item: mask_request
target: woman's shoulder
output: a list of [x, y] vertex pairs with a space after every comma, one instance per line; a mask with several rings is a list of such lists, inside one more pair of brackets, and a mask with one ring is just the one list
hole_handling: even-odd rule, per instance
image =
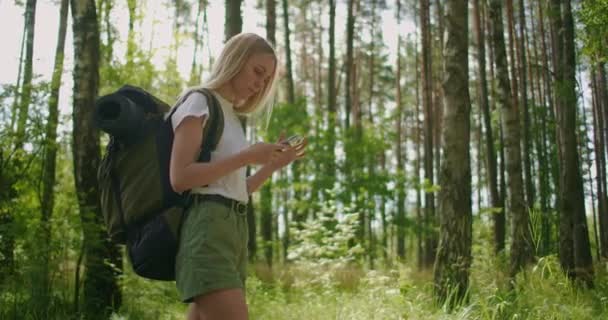
[[207, 106], [208, 104], [207, 99], [204, 94], [196, 90], [192, 90], [191, 92], [187, 93], [187, 94], [184, 101], [183, 101], [182, 105], [190, 105]]
[[201, 117], [209, 114], [209, 109], [207, 99], [202, 93], [194, 91], [187, 94], [187, 95], [181, 104], [178, 105], [171, 119], [174, 130], [177, 128], [184, 118], [189, 117], [187, 116]]

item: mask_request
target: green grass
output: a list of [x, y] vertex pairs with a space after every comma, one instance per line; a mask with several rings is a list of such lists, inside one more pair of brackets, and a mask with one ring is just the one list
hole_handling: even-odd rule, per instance
[[[382, 270], [365, 270], [357, 268], [305, 265], [276, 266], [274, 273], [260, 266], [249, 267], [251, 275], [248, 280], [247, 295], [251, 319], [445, 319], [608, 319], [608, 274], [606, 264], [596, 264], [596, 286], [593, 290], [577, 288], [562, 274], [556, 257], [552, 256], [541, 259], [518, 277], [512, 291], [508, 291], [506, 277], [499, 271], [504, 259], [490, 258], [482, 253], [474, 262], [471, 269], [470, 299], [467, 304], [448, 313], [443, 306], [436, 305], [432, 293], [432, 275], [430, 271], [420, 272], [406, 265]], [[112, 316], [113, 320], [184, 319], [186, 305], [178, 301], [178, 296], [173, 283], [151, 282], [137, 277], [128, 272], [123, 281], [124, 293], [124, 304], [120, 311]], [[40, 319], [27, 311], [30, 303], [24, 290], [16, 299], [8, 292], [0, 293], [0, 319]], [[69, 301], [64, 301], [71, 295], [67, 292], [56, 294], [48, 319], [74, 319], [71, 311], [73, 307]], [[17, 318], [12, 316], [11, 310], [19, 310]]]
[[[542, 259], [519, 276], [512, 291], [507, 290], [506, 278], [494, 269], [498, 259], [485, 261], [477, 260], [472, 267], [470, 298], [469, 303], [448, 313], [446, 308], [435, 304], [432, 292], [432, 274], [428, 272], [419, 272], [405, 265], [391, 270], [369, 271], [353, 268], [324, 269], [329, 271], [313, 270], [308, 264], [305, 269], [297, 266], [278, 266], [274, 274], [261, 267], [253, 267], [248, 281], [247, 294], [251, 319], [445, 319], [578, 319], [608, 319], [608, 281], [606, 266], [597, 266], [596, 288], [592, 290], [582, 289], [572, 285], [561, 273], [557, 259], [551, 256]], [[131, 298], [126, 299], [124, 309], [113, 319], [184, 319], [185, 305], [178, 303], [174, 289], [169, 283], [162, 289], [158, 285], [136, 279], [127, 293]]]

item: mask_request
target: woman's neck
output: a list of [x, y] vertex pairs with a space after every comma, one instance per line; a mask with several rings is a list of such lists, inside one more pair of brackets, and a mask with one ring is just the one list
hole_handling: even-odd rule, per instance
[[224, 99], [233, 104], [234, 104], [235, 100], [235, 96], [234, 92], [230, 86], [231, 85], [227, 84], [223, 86], [217, 89], [216, 88], [216, 92], [220, 94]]

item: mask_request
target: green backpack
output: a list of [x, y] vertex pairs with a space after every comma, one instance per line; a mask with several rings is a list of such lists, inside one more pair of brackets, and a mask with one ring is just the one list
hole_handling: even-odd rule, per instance
[[198, 92], [204, 95], [209, 103], [209, 118], [203, 131], [204, 138], [198, 162], [208, 162], [222, 135], [224, 122], [221, 106], [212, 93], [205, 89], [192, 91], [180, 100], [172, 110], [169, 105], [140, 88], [126, 85], [115, 92], [99, 98], [96, 102], [94, 113], [94, 121], [99, 128], [110, 135], [110, 141], [98, 170], [98, 180], [100, 188], [101, 207], [109, 237], [113, 242], [127, 245], [127, 252], [135, 273], [146, 278], [160, 280], [175, 280], [174, 264], [178, 246], [179, 233], [185, 210], [189, 203], [188, 193], [180, 194], [173, 191], [169, 178], [169, 166], [174, 134], [170, 117], [191, 92]]

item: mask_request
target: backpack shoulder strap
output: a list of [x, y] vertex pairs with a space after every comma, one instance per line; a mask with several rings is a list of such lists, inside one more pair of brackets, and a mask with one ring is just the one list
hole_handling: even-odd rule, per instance
[[198, 160], [200, 162], [210, 162], [211, 152], [215, 150], [223, 133], [224, 125], [224, 116], [222, 108], [219, 101], [209, 89], [204, 88], [196, 91], [204, 95], [208, 101], [209, 111], [209, 117], [203, 130], [203, 143], [201, 147], [201, 153]]

